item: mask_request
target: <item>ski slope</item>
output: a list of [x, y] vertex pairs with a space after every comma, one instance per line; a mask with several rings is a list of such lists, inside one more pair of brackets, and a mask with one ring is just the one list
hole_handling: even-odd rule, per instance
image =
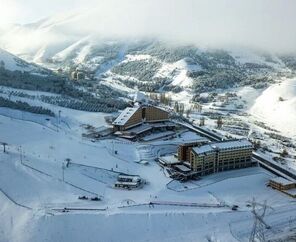
[[295, 137], [296, 135], [296, 79], [286, 80], [280, 83], [274, 84], [265, 90], [256, 100], [250, 111], [251, 114], [269, 124], [286, 135], [290, 137]]
[[[206, 177], [200, 181], [185, 183], [175, 182], [168, 186], [171, 181], [160, 166], [151, 160], [146, 166], [137, 162], [150, 152], [149, 146], [154, 147], [153, 152], [172, 152], [173, 145], [180, 141], [193, 138], [192, 134], [187, 132], [172, 140], [147, 142], [143, 144], [116, 139], [103, 140], [95, 143], [81, 137], [83, 130], [82, 124], [91, 124], [99, 127], [105, 124], [103, 118], [104, 114], [94, 115], [90, 113], [63, 109], [62, 119], [66, 119], [70, 126], [61, 126], [57, 131], [46, 127], [39, 119], [37, 123], [18, 119], [13, 112], [7, 112], [11, 117], [0, 116], [0, 126], [1, 140], [8, 143], [8, 154], [0, 153], [0, 200], [1, 206], [0, 241], [124, 241], [205, 241], [209, 238], [225, 241], [236, 241], [229, 226], [239, 220], [247, 229], [245, 234], [240, 234], [241, 231], [234, 227], [234, 232], [243, 241], [247, 241], [252, 224], [252, 215], [246, 205], [254, 196], [259, 201], [267, 200], [276, 211], [269, 211], [273, 218], [279, 218], [280, 224], [277, 231], [286, 228], [287, 217], [295, 216], [286, 210], [295, 211], [295, 206], [287, 196], [265, 186], [272, 175], [260, 168], [253, 168], [227, 172]], [[128, 191], [111, 188], [118, 172], [139, 175], [148, 182], [142, 189]], [[90, 197], [96, 194], [104, 199], [99, 202], [77, 200], [78, 196], [84, 195]], [[75, 208], [101, 209], [101, 211], [88, 211], [84, 210], [61, 212], [64, 207]], [[64, 170], [64, 183], [62, 164], [69, 157], [72, 164]], [[204, 206], [197, 207], [170, 205], [169, 204], [204, 204]], [[229, 208], [235, 204], [239, 206], [240, 212], [234, 212]], [[148, 206], [150, 201], [156, 201], [163, 205]], [[205, 207], [218, 205], [221, 207]], [[33, 114], [31, 119], [37, 119]]]
[[165, 78], [169, 78], [171, 81], [171, 85], [176, 86], [178, 86], [186, 88], [191, 87], [193, 82], [192, 78], [188, 77], [188, 72], [193, 72], [202, 70], [201, 66], [197, 64], [191, 64], [192, 60], [189, 58], [185, 58], [173, 63], [164, 63], [158, 72], [156, 73], [155, 77]]

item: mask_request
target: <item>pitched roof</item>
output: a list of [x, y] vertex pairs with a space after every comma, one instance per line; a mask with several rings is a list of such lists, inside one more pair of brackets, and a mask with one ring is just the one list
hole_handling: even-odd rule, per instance
[[140, 107], [129, 107], [125, 109], [121, 112], [121, 113], [112, 124], [115, 125], [125, 125], [129, 119], [133, 116]]

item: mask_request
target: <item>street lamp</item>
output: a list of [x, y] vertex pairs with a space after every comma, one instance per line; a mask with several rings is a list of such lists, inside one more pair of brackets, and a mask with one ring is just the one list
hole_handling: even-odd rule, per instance
[[65, 165], [63, 161], [62, 166], [62, 180], [64, 183], [64, 177]]
[[64, 162], [62, 164], [62, 177], [63, 183], [65, 179], [64, 180], [65, 176], [64, 175], [66, 167], [68, 167], [70, 163], [71, 159], [70, 158], [66, 158]]
[[57, 122], [56, 126], [57, 128], [57, 132], [59, 132], [59, 128], [61, 127], [59, 127], [61, 120], [60, 122], [61, 118], [61, 110], [58, 111]]
[[22, 146], [20, 144], [19, 148], [20, 154], [20, 158], [21, 164], [23, 164], [22, 160], [23, 161]]
[[59, 125], [61, 122], [61, 110], [59, 110]]

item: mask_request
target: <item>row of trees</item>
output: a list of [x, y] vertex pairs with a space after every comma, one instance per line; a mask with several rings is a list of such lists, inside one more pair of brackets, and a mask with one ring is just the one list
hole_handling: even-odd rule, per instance
[[102, 112], [109, 113], [118, 111], [118, 109], [122, 109], [126, 107], [125, 102], [120, 102], [119, 100], [111, 99], [112, 98], [106, 99], [100, 99], [96, 98], [94, 102], [94, 100], [85, 99], [87, 100], [79, 100], [71, 98], [55, 96], [54, 97], [46, 96], [42, 96], [41, 99], [44, 102], [55, 105], [64, 107], [83, 111], [96, 112]]
[[[45, 76], [37, 75], [33, 75], [27, 72], [15, 71], [10, 71], [0, 67], [0, 85], [20, 89], [49, 92], [62, 95], [60, 97], [56, 96], [49, 96], [41, 95], [41, 100], [45, 102], [75, 109], [89, 111], [112, 112], [125, 108], [128, 104], [124, 101], [118, 98], [124, 95], [104, 85], [96, 86], [94, 90], [97, 96], [95, 96], [90, 92], [84, 90], [83, 86], [76, 86], [65, 78], [60, 77], [54, 74], [49, 74]], [[14, 95], [26, 97], [31, 96], [28, 98], [36, 97], [20, 92], [11, 94]]]
[[19, 101], [13, 101], [0, 97], [0, 107], [5, 107], [13, 109], [20, 110], [32, 113], [47, 115], [51, 116], [55, 116], [55, 115], [51, 110], [44, 108], [40, 106], [32, 106], [25, 102]]

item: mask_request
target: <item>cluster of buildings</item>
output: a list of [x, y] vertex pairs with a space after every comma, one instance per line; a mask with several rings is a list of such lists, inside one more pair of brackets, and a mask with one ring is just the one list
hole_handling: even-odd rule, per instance
[[[167, 156], [159, 157], [159, 163], [163, 166], [168, 167], [171, 172], [171, 177], [184, 180], [219, 172], [229, 170], [249, 167], [253, 165], [252, 158], [253, 144], [246, 139], [224, 141], [212, 143], [206, 138], [201, 138], [193, 141], [188, 141], [179, 145], [177, 154]], [[174, 131], [175, 127], [174, 123], [170, 122], [169, 112], [159, 107], [157, 107], [147, 103], [144, 96], [139, 93], [137, 93], [134, 100], [135, 106], [126, 108], [113, 122], [113, 131], [115, 135], [132, 140], [148, 134], [156, 130], [167, 131]]]
[[[245, 139], [229, 140], [211, 143], [209, 139], [200, 137], [194, 140], [186, 141], [178, 145], [178, 149], [176, 154], [172, 154], [159, 157], [158, 161], [161, 166], [166, 167], [170, 177], [179, 180], [184, 181], [201, 177], [207, 175], [235, 169], [247, 168], [256, 165], [256, 161], [252, 160], [253, 150], [253, 145], [249, 140]], [[160, 107], [155, 106], [147, 102], [144, 96], [137, 93], [135, 98], [133, 107], [129, 107], [122, 111], [118, 117], [113, 122], [113, 133], [120, 137], [132, 140], [140, 138], [154, 135], [156, 138], [164, 138], [163, 134], [171, 133], [175, 134], [176, 124], [171, 122], [169, 112]], [[293, 197], [296, 198], [296, 183], [281, 177], [277, 177], [269, 180], [269, 186]], [[114, 186], [117, 188], [130, 189], [135, 189], [143, 186], [143, 180], [138, 176], [119, 175], [117, 181]]]
[[77, 81], [85, 79], [86, 76], [84, 71], [79, 69], [80, 68], [76, 68], [76, 70], [72, 72], [71, 73], [71, 79], [75, 81]]
[[192, 178], [229, 170], [249, 167], [253, 165], [252, 156], [253, 144], [246, 139], [225, 141], [211, 143], [205, 139], [200, 139], [193, 142], [190, 142], [179, 145], [178, 154], [174, 157], [171, 156], [167, 157], [160, 157], [159, 161], [161, 165], [173, 168], [172, 177], [181, 179], [182, 180], [186, 180]]

